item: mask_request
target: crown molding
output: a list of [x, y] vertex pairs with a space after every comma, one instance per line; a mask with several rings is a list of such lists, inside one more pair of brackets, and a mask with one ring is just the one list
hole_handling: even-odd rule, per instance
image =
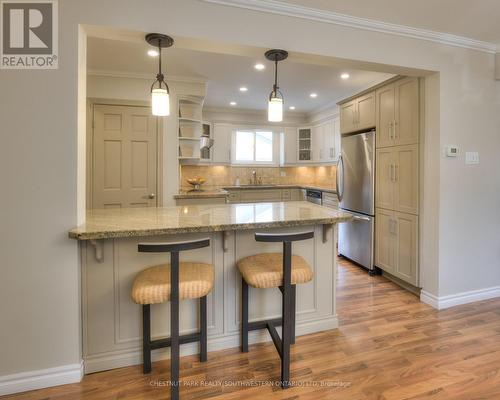
[[[111, 70], [107, 70], [89, 69], [86, 74], [90, 76], [113, 77], [121, 78], [142, 79], [154, 81], [155, 77], [155, 73], [136, 73], [123, 71]], [[191, 77], [187, 76], [172, 75], [168, 75], [165, 79], [169, 82], [187, 83], [200, 84], [206, 84], [206, 80], [202, 78]]]
[[200, 0], [209, 3], [223, 5], [293, 17], [355, 28], [389, 34], [408, 37], [458, 47], [470, 49], [490, 53], [494, 53], [500, 50], [500, 46], [495, 44], [457, 35], [416, 28], [369, 19], [356, 17], [344, 14], [297, 5], [275, 0]]

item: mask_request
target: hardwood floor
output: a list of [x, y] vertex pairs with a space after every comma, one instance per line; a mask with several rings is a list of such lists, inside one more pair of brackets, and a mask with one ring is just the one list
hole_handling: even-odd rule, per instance
[[[338, 276], [338, 301], [339, 329], [300, 337], [292, 349], [291, 379], [301, 386], [285, 390], [269, 386], [251, 386], [252, 382], [279, 379], [280, 361], [272, 343], [252, 345], [249, 353], [243, 354], [234, 349], [209, 353], [209, 361], [201, 364], [194, 355], [181, 359], [181, 378], [182, 382], [223, 381], [240, 382], [245, 385], [185, 386], [181, 388], [181, 399], [212, 399], [217, 400], [267, 398], [282, 399], [382, 399], [389, 400], [418, 399], [500, 399], [500, 299], [485, 301], [437, 312], [383, 277], [369, 277], [366, 272], [344, 260], [340, 260]], [[79, 383], [20, 394], [1, 398], [18, 400], [31, 399], [165, 399], [169, 397], [169, 388], [160, 384], [169, 380], [169, 361], [153, 363], [153, 373], [148, 376], [142, 375], [141, 365], [88, 375]]]

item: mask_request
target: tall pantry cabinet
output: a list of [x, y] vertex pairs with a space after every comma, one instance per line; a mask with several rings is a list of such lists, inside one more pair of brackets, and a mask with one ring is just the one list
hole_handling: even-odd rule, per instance
[[375, 93], [376, 101], [376, 176], [375, 199], [375, 265], [390, 274], [414, 286], [418, 286], [418, 237], [419, 193], [419, 82], [417, 78], [405, 77], [378, 88]]

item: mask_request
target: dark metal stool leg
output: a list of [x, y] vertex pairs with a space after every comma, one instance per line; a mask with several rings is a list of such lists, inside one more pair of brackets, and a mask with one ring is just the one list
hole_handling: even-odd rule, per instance
[[172, 252], [171, 257], [171, 335], [171, 400], [179, 400], [179, 360], [180, 362], [179, 345], [179, 252]]
[[149, 304], [143, 305], [142, 309], [143, 317], [143, 373], [146, 374], [151, 372], [151, 348], [150, 344], [151, 340], [150, 327], [150, 306]]
[[200, 352], [199, 357], [201, 362], [207, 361], [207, 298], [208, 297], [204, 296], [200, 298]]
[[291, 261], [292, 257], [291, 250], [291, 242], [283, 242], [283, 268], [282, 317], [282, 337], [281, 372], [281, 385], [284, 389], [290, 387], [290, 350], [292, 330], [292, 297], [291, 272]]
[[248, 285], [242, 277], [242, 334], [241, 332], [242, 337], [241, 352], [248, 352], [248, 335], [249, 331], [248, 326], [248, 289], [249, 291]]
[[295, 285], [291, 285], [292, 288], [291, 293], [292, 301], [291, 299], [292, 307], [292, 313], [291, 318], [292, 316], [291, 327], [291, 344], [295, 344], [295, 340], [296, 336], [295, 332], [296, 328], [296, 292], [297, 286]]

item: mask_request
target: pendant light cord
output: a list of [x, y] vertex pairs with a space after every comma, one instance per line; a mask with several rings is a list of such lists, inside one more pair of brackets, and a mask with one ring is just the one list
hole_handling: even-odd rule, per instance
[[[161, 66], [162, 68], [161, 48], [161, 39], [158, 39], [158, 43], [159, 55], [158, 54], [159, 60], [159, 70], [157, 78], [158, 79], [161, 81], [163, 81], [163, 75], [161, 71], [162, 71]], [[161, 87], [161, 84], [160, 85]]]
[[277, 81], [277, 75], [278, 65], [278, 61], [276, 57], [275, 59], [275, 76], [274, 91], [276, 92], [278, 88]]

